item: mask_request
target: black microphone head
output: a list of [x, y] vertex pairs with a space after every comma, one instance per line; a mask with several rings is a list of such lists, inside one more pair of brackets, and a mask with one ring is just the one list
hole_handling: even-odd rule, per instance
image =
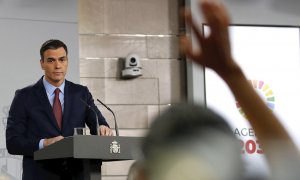
[[81, 101], [87, 106], [89, 106], [87, 107], [91, 109], [91, 106], [86, 103], [88, 102], [86, 102], [82, 99], [80, 98]]
[[101, 101], [98, 99], [96, 100], [100, 103], [106, 108], [110, 111], [113, 111], [107, 106], [105, 105], [107, 104], [105, 104]]

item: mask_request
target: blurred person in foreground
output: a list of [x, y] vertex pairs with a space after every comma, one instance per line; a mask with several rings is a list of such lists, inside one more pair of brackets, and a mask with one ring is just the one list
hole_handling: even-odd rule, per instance
[[145, 138], [141, 146], [144, 161], [145, 171], [145, 176], [147, 180], [205, 180], [209, 179], [230, 180], [238, 180], [242, 179], [244, 170], [240, 152], [240, 145], [226, 121], [221, 117], [212, 111], [200, 105], [184, 104], [172, 106], [169, 108], [153, 121], [148, 134]]
[[[223, 119], [210, 110], [200, 106], [183, 104], [184, 105], [176, 105], [170, 108], [154, 121], [148, 134], [142, 144], [141, 148], [144, 160], [144, 167], [145, 179], [150, 180], [167, 180], [186, 179], [190, 180], [209, 179], [232, 180], [245, 178], [243, 174], [243, 168], [240, 156], [240, 149], [231, 129]], [[219, 1], [213, 0], [202, 0], [199, 4], [199, 8], [202, 12], [211, 31], [210, 36], [204, 37], [200, 31], [201, 27], [195, 24], [189, 11], [184, 12], [187, 23], [195, 34], [199, 49], [195, 51], [192, 47], [190, 40], [185, 37], [181, 38], [181, 48], [188, 58], [206, 68], [210, 68], [216, 72], [225, 82], [242, 107], [249, 121], [254, 129], [264, 151], [271, 170], [271, 179], [281, 180], [286, 179], [300, 179], [298, 170], [300, 166], [299, 153], [294, 143], [278, 119], [265, 104], [249, 83], [240, 67], [234, 61], [232, 57], [229, 39], [228, 26], [230, 22], [228, 13], [225, 8]]]
[[136, 160], [131, 164], [131, 165], [128, 172], [127, 180], [143, 180], [145, 179], [144, 168], [145, 168], [144, 166], [144, 162], [140, 159]]
[[255, 131], [257, 136], [264, 151], [271, 170], [272, 179], [300, 179], [298, 170], [300, 161], [298, 149], [287, 132], [278, 119], [265, 104], [249, 83], [240, 67], [235, 62], [232, 56], [229, 38], [228, 27], [230, 20], [228, 12], [222, 3], [216, 0], [202, 0], [199, 4], [199, 10], [201, 10], [207, 23], [210, 28], [210, 35], [206, 37], [202, 35], [200, 26], [196, 25], [192, 18], [191, 12], [185, 11], [185, 18], [187, 23], [191, 28], [195, 36], [199, 49], [195, 50], [192, 47], [190, 40], [184, 36], [181, 40], [181, 47], [186, 56], [194, 62], [205, 67], [213, 70], [223, 79], [230, 89], [234, 96], [239, 102], [249, 121]]

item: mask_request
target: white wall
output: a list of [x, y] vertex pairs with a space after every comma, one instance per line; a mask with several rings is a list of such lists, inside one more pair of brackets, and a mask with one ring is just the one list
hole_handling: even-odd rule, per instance
[[[186, 98], [186, 91], [185, 62], [179, 60], [178, 46], [177, 45], [179, 32], [178, 13], [179, 0], [79, 0], [80, 76], [81, 83], [89, 88], [94, 98], [98, 98], [109, 106], [114, 112], [117, 120], [121, 136], [144, 136], [148, 131], [149, 126], [155, 117], [171, 104], [179, 102]], [[133, 161], [118, 161], [116, 162], [103, 162], [102, 167], [102, 180], [126, 180], [128, 171]], [[130, 53], [135, 53], [139, 55], [141, 62], [143, 75], [134, 79], [121, 79], [121, 72], [124, 67], [122, 59], [126, 57]], [[97, 104], [99, 108], [111, 126], [114, 126], [113, 118], [112, 114], [100, 104]]]
[[48, 0], [0, 0], [0, 59], [0, 80], [1, 84], [0, 91], [0, 144], [0, 178], [7, 175], [12, 179], [21, 179], [21, 161], [20, 157], [12, 157], [7, 154], [5, 143], [5, 134], [6, 120], [9, 107], [14, 95], [15, 90], [36, 82], [43, 74], [39, 64], [39, 48], [43, 42], [51, 38], [55, 38], [60, 39], [68, 45], [69, 51], [69, 70], [67, 78], [75, 82], [79, 82], [79, 56], [77, 12], [77, 0], [65, 0], [61, 1], [55, 0], [50, 1]]

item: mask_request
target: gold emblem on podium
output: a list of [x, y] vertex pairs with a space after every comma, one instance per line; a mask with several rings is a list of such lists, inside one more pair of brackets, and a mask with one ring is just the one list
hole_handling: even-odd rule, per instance
[[115, 154], [120, 153], [120, 145], [115, 139], [110, 145], [110, 153]]

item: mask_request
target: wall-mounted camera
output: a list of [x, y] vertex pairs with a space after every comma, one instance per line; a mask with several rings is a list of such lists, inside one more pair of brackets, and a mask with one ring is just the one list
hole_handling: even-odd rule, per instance
[[138, 55], [136, 54], [130, 54], [126, 57], [125, 62], [125, 67], [122, 71], [122, 77], [125, 78], [132, 78], [137, 77], [142, 75], [142, 69], [140, 59]]

